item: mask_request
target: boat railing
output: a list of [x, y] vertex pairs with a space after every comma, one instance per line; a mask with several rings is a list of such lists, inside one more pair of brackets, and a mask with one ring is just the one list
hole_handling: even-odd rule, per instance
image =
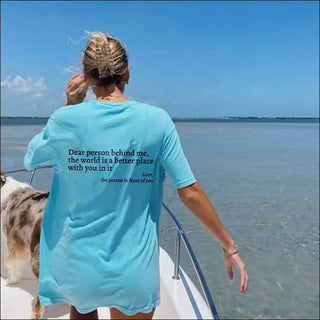
[[[179, 280], [180, 263], [181, 243], [181, 239], [186, 249], [191, 261], [202, 289], [206, 302], [213, 318], [214, 319], [219, 319], [219, 317], [211, 294], [203, 273], [189, 241], [180, 223], [176, 217], [173, 213], [165, 203], [163, 203], [163, 207], [173, 222], [176, 230], [176, 236], [174, 252], [174, 265], [173, 276], [172, 276], [174, 280]], [[33, 179], [37, 170], [41, 169], [52, 168], [52, 166], [42, 166], [37, 168], [30, 171], [23, 169], [12, 170], [5, 173], [10, 175], [25, 172], [29, 172], [29, 178], [28, 183], [32, 186]]]
[[174, 252], [174, 270], [173, 279], [178, 280], [180, 279], [179, 274], [180, 262], [181, 240], [182, 240], [192, 263], [194, 269], [198, 278], [200, 284], [207, 304], [214, 319], [219, 319], [219, 317], [211, 294], [203, 273], [189, 241], [180, 223], [176, 217], [164, 202], [163, 207], [168, 214], [172, 220], [175, 226], [176, 230], [176, 238]]

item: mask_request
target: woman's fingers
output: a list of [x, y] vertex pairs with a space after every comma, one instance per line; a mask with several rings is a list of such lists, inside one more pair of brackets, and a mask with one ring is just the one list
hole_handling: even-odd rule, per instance
[[72, 76], [67, 85], [66, 89], [71, 89], [69, 88], [75, 85], [75, 82], [74, 82], [76, 78], [77, 78], [81, 75], [78, 74], [76, 74]]
[[68, 84], [67, 85], [65, 92], [67, 96], [67, 101], [66, 105], [76, 104], [81, 103], [84, 99], [86, 95], [87, 90], [89, 86], [89, 84], [87, 80], [84, 75], [75, 74], [70, 80]]
[[227, 270], [228, 276], [230, 280], [233, 279], [233, 271], [232, 266], [228, 267], [227, 266]]
[[248, 288], [248, 275], [245, 267], [242, 262], [240, 267], [238, 268], [240, 273], [240, 292], [245, 294]]
[[244, 269], [243, 282], [240, 287], [240, 292], [242, 293], [246, 293], [248, 289], [248, 282], [249, 280], [247, 272], [245, 268]]
[[78, 87], [84, 83], [86, 83], [86, 82], [83, 75], [76, 75], [72, 77], [67, 86], [68, 89], [70, 90], [74, 90], [78, 88]]
[[86, 84], [84, 85], [88, 86], [88, 82], [87, 81], [83, 75], [82, 75], [77, 74], [72, 77], [67, 85], [66, 90], [71, 91], [75, 90], [81, 86], [81, 85]]
[[245, 281], [245, 270], [241, 270], [240, 273], [240, 292], [243, 293], [244, 293]]
[[247, 272], [245, 266], [242, 261], [239, 254], [238, 254], [228, 257], [225, 254], [224, 259], [229, 279], [233, 279], [233, 272], [232, 267], [234, 266], [239, 270], [240, 276], [240, 293], [246, 293], [248, 289], [248, 282], [249, 280]]

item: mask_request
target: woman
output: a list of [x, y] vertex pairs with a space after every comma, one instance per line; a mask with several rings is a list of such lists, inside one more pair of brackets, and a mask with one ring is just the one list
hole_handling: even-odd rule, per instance
[[[233, 277], [232, 266], [240, 271], [240, 293], [246, 293], [248, 286], [248, 275], [234, 242], [222, 224], [210, 201], [196, 181], [182, 150], [176, 129], [170, 117], [163, 109], [128, 99], [123, 95], [125, 86], [129, 81], [128, 57], [123, 45], [117, 40], [100, 33], [92, 33], [83, 56], [83, 75], [73, 75], [66, 89], [67, 107], [61, 107], [53, 113], [43, 131], [33, 138], [29, 145], [24, 164], [28, 170], [43, 165], [52, 165], [54, 169], [52, 187], [43, 219], [40, 246], [40, 264], [39, 295], [41, 306], [64, 302], [71, 303], [70, 319], [98, 319], [97, 307], [109, 306], [111, 319], [152, 319], [155, 309], [160, 303], [159, 254], [159, 222], [162, 200], [163, 180], [167, 172], [177, 188], [181, 200], [221, 244], [224, 249], [224, 260], [229, 278]], [[90, 85], [97, 99], [87, 102], [83, 102]]]

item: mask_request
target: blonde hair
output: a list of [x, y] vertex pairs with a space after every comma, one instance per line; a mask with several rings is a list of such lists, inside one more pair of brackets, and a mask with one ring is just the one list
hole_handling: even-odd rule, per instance
[[124, 75], [128, 69], [128, 55], [123, 44], [118, 40], [110, 36], [108, 36], [100, 32], [89, 33], [89, 39], [83, 55], [83, 61], [82, 61], [85, 73], [89, 73], [93, 80], [97, 86], [105, 86], [113, 83], [118, 84], [120, 83]]

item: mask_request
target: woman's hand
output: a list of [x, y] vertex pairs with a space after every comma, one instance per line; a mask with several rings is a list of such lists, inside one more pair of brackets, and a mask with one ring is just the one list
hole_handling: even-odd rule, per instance
[[67, 101], [64, 105], [72, 105], [77, 104], [83, 102], [83, 101], [85, 97], [89, 86], [89, 82], [88, 81], [85, 77], [84, 75], [74, 74], [76, 75], [73, 75], [66, 87], [65, 92], [67, 97]]
[[230, 280], [233, 279], [233, 270], [232, 268], [233, 266], [237, 268], [240, 274], [240, 293], [246, 293], [248, 288], [248, 282], [249, 280], [247, 272], [244, 264], [239, 254], [240, 253], [233, 254], [231, 255], [227, 253], [224, 253], [224, 261], [227, 271], [228, 276]]

